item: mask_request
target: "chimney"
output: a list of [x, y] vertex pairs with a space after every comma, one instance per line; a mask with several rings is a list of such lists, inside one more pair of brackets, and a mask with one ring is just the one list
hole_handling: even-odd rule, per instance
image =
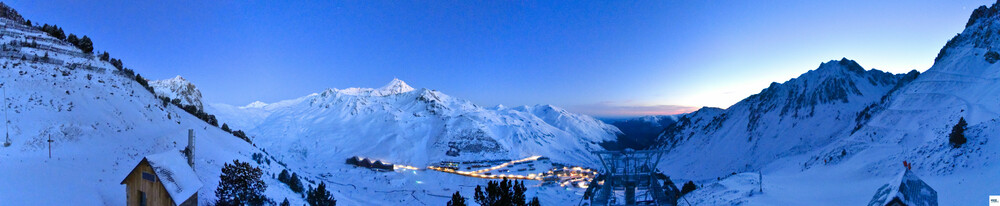
[[187, 162], [192, 169], [194, 169], [194, 163], [195, 147], [194, 134], [193, 129], [189, 129], [188, 132], [188, 145], [186, 149]]

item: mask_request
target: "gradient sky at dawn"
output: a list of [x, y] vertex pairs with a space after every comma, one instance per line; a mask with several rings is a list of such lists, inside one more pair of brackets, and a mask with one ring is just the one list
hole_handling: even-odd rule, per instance
[[858, 61], [862, 66], [899, 73], [930, 68], [939, 49], [955, 34], [961, 32], [972, 10], [991, 1], [588, 1], [578, 2], [556, 1], [252, 1], [5, 1], [35, 23], [57, 24], [68, 32], [91, 37], [97, 51], [107, 51], [146, 78], [163, 79], [180, 75], [198, 85], [206, 102], [242, 105], [255, 101], [272, 102], [308, 95], [328, 88], [379, 87], [397, 77], [415, 87], [433, 89], [486, 106], [499, 105], [552, 104], [580, 113], [606, 117], [687, 112], [702, 106], [726, 107], [768, 86], [772, 82], [782, 82], [816, 68], [819, 63], [844, 57]]

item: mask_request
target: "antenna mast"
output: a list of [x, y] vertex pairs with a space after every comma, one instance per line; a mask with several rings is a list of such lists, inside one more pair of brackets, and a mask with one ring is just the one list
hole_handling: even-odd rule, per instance
[[6, 85], [0, 85], [3, 89], [4, 104], [5, 122], [5, 128], [6, 138], [4, 143], [4, 147], [9, 147], [12, 143], [11, 144], [11, 140], [9, 137], [9, 117], [7, 114], [8, 107], [6, 93]]

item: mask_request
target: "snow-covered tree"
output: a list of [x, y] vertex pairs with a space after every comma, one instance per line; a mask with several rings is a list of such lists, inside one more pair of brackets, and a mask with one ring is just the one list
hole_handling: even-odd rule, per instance
[[263, 194], [267, 186], [265, 182], [262, 181], [261, 176], [263, 173], [259, 168], [250, 166], [248, 162], [241, 162], [235, 159], [232, 164], [226, 163], [222, 170], [220, 177], [219, 185], [216, 191], [217, 200], [216, 205], [264, 205], [268, 200]]

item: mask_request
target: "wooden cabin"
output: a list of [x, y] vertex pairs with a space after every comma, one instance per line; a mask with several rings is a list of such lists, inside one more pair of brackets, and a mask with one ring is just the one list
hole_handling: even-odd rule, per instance
[[197, 206], [198, 197], [197, 192], [202, 186], [201, 182], [194, 171], [187, 162], [181, 152], [175, 151], [168, 151], [168, 152], [146, 156], [138, 164], [125, 178], [121, 183], [126, 185], [127, 199], [127, 205], [132, 206]]
[[197, 192], [203, 185], [194, 170], [195, 161], [194, 160], [195, 142], [193, 130], [188, 129], [188, 146], [183, 150], [177, 151], [173, 150], [144, 157], [120, 183], [126, 185], [127, 205], [132, 206], [179, 206], [198, 206], [198, 196]]

